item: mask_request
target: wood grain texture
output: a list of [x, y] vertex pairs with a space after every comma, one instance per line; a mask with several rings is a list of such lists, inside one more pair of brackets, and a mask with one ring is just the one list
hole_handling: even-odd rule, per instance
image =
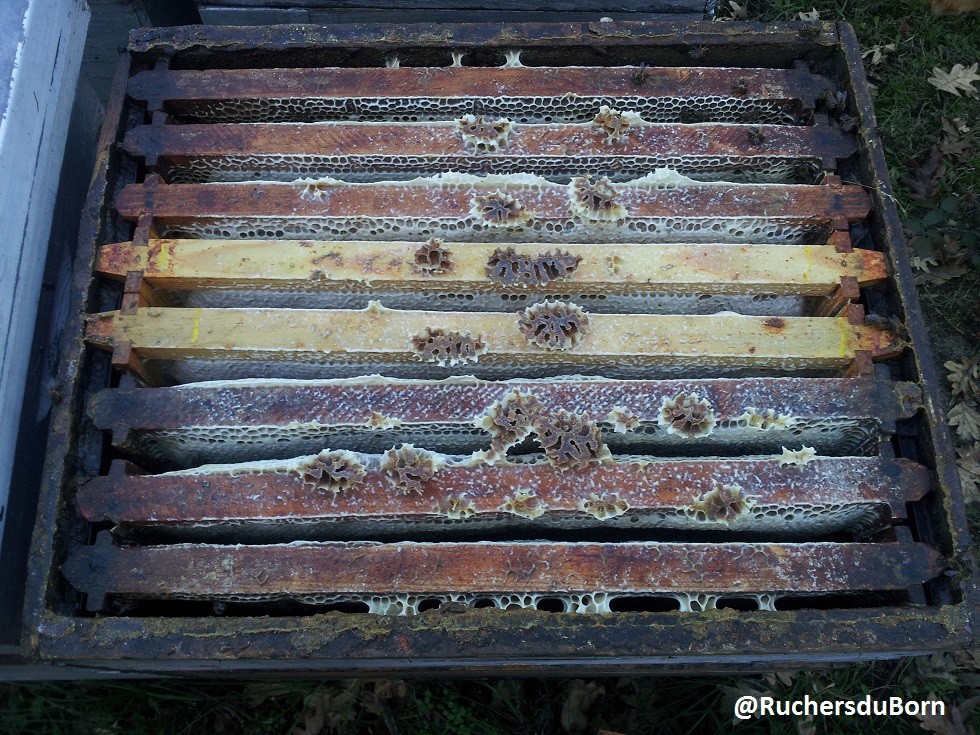
[[615, 140], [608, 140], [606, 131], [593, 123], [569, 124], [509, 124], [505, 143], [497, 150], [477, 151], [463, 139], [458, 121], [422, 123], [365, 123], [331, 122], [312, 124], [236, 124], [140, 126], [128, 132], [123, 144], [126, 151], [139, 157], [159, 158], [178, 169], [190, 162], [215, 167], [227, 158], [265, 173], [288, 169], [283, 157], [327, 157], [341, 159], [365, 170], [395, 170], [428, 164], [434, 170], [475, 171], [505, 162], [518, 171], [521, 166], [550, 164], [580, 174], [594, 174], [627, 164], [636, 157], [681, 169], [697, 166], [720, 169], [777, 161], [820, 161], [822, 168], [833, 170], [837, 160], [855, 153], [855, 141], [820, 116], [814, 126], [756, 125], [695, 125], [632, 123], [627, 133]]
[[[688, 96], [757, 99], [809, 104], [829, 82], [800, 69], [739, 69], [696, 67], [651, 67], [644, 81], [637, 83], [638, 66], [621, 67], [469, 67], [268, 69], [259, 71], [248, 69], [192, 70], [153, 70], [136, 73], [131, 79], [127, 93], [136, 100], [167, 100], [175, 110], [190, 101], [244, 100], [260, 98], [295, 99], [409, 98], [413, 97], [456, 98], [503, 97], [527, 98], [575, 95], [582, 97], [672, 98]], [[744, 82], [745, 91], [733, 92], [733, 86]], [[681, 90], [697, 90], [693, 94]]]
[[854, 359], [856, 351], [865, 351], [879, 359], [897, 355], [903, 347], [896, 336], [875, 326], [851, 325], [846, 318], [644, 315], [592, 314], [580, 342], [566, 351], [546, 350], [529, 341], [518, 328], [518, 315], [496, 313], [395, 311], [374, 304], [363, 311], [323, 310], [142, 308], [132, 315], [113, 312], [90, 315], [85, 336], [90, 345], [110, 349], [125, 341], [143, 358], [174, 360], [192, 358], [286, 360], [375, 360], [413, 362], [419, 358], [411, 340], [429, 327], [480, 337], [488, 351], [479, 360], [528, 361], [545, 358], [563, 360], [569, 367], [586, 362], [594, 365], [625, 360], [638, 364], [665, 365], [695, 359], [704, 366], [732, 364], [763, 366], [795, 361], [817, 369], [845, 369]]
[[[646, 516], [668, 514], [656, 524], [664, 527], [697, 526], [779, 531], [779, 524], [791, 529], [790, 521], [765, 518], [764, 511], [781, 509], [804, 516], [810, 507], [826, 513], [828, 507], [871, 510], [884, 507], [892, 519], [904, 519], [907, 503], [921, 499], [930, 489], [927, 469], [907, 460], [887, 460], [876, 457], [821, 457], [801, 466], [779, 464], [778, 457], [754, 459], [645, 459], [608, 461], [588, 467], [560, 470], [548, 464], [512, 464], [503, 459], [493, 466], [476, 461], [451, 462], [422, 484], [421, 492], [402, 493], [392, 486], [382, 469], [380, 457], [349, 455], [367, 469], [364, 479], [336, 493], [307, 475], [315, 456], [281, 462], [278, 467], [233, 465], [157, 475], [128, 474], [122, 465], [80, 488], [76, 506], [87, 520], [192, 533], [198, 524], [232, 524], [231, 533], [242, 530], [237, 523], [323, 522], [322, 536], [356, 538], [364, 521], [375, 524], [369, 533], [411, 533], [412, 524], [457, 519], [456, 525], [443, 531], [458, 533], [493, 520], [502, 526], [548, 525], [551, 520], [574, 520], [579, 526], [599, 525], [619, 517], [617, 524], [644, 528]], [[729, 486], [733, 507], [713, 507], [710, 502], [721, 486]], [[285, 536], [297, 532], [297, 528], [280, 527]], [[526, 508], [512, 505], [524, 495]]]
[[189, 544], [173, 546], [113, 547], [107, 538], [99, 545], [78, 548], [67, 560], [62, 571], [73, 586], [95, 598], [106, 593], [139, 598], [216, 600], [254, 596], [269, 598], [322, 594], [549, 593], [597, 592], [638, 594], [682, 592], [707, 593], [829, 593], [850, 591], [903, 589], [941, 574], [945, 566], [939, 553], [925, 545], [823, 543], [781, 544], [749, 543], [628, 543], [608, 544], [547, 542], [455, 543], [298, 543], [263, 546], [220, 546]]
[[521, 287], [488, 278], [488, 263], [496, 251], [513, 247], [516, 253], [531, 257], [561, 251], [582, 259], [572, 274], [526, 289], [532, 293], [562, 293], [571, 288], [583, 293], [766, 294], [824, 296], [835, 292], [843, 278], [854, 278], [863, 287], [881, 282], [888, 276], [882, 253], [860, 249], [840, 254], [832, 244], [795, 247], [755, 245], [668, 245], [608, 243], [571, 244], [548, 247], [543, 245], [467, 243], [447, 245], [451, 267], [437, 274], [419, 267], [417, 257], [422, 242], [373, 242], [286, 240], [274, 241], [181, 240], [161, 239], [138, 247], [129, 242], [102, 246], [97, 265], [99, 273], [122, 280], [127, 273], [138, 271], [153, 288], [164, 290], [227, 289], [278, 289], [312, 291], [351, 291], [420, 290], [434, 292], [509, 292]]
[[[513, 196], [532, 219], [566, 221], [576, 216], [571, 206], [569, 186], [538, 180], [528, 186], [504, 178], [472, 181], [448, 176], [444, 179], [420, 179], [410, 182], [386, 182], [374, 184], [346, 184], [340, 181], [284, 183], [161, 184], [129, 184], [117, 196], [116, 206], [122, 216], [133, 221], [147, 212], [162, 222], [202, 221], [223, 217], [260, 219], [264, 217], [325, 219], [422, 217], [473, 221], [478, 198], [499, 191]], [[762, 185], [694, 184], [664, 188], [640, 184], [611, 184], [618, 202], [625, 210], [627, 218], [657, 218], [704, 219], [759, 217], [825, 224], [834, 219], [856, 222], [867, 217], [870, 199], [860, 186], [844, 185], [829, 176], [824, 185]]]

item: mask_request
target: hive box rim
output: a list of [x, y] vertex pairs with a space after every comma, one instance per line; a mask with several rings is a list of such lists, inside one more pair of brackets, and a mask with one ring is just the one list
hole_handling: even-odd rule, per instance
[[[979, 602], [976, 585], [964, 578], [962, 602], [931, 607], [787, 611], [774, 613], [635, 613], [582, 617], [525, 610], [499, 618], [491, 629], [484, 611], [381, 620], [363, 615], [286, 618], [76, 618], [49, 609], [51, 585], [58, 576], [58, 520], [73, 480], [69, 451], [74, 445], [80, 414], [83, 317], [124, 117], [125, 89], [131, 66], [149, 67], [155, 58], [191, 52], [220, 54], [260, 49], [309, 51], [355, 47], [390, 48], [416, 46], [462, 45], [576, 45], [590, 48], [628, 45], [725, 47], [725, 54], [761, 46], [838, 56], [860, 116], [859, 155], [871, 171], [875, 212], [891, 260], [923, 390], [942, 497], [943, 522], [952, 535], [939, 547], [960, 564], [960, 574], [976, 577], [950, 436], [941, 413], [936, 374], [914, 288], [898, 215], [889, 187], [857, 41], [847, 24], [818, 24], [818, 34], [800, 32], [811, 25], [664, 21], [619, 22], [596, 30], [596, 24], [456, 24], [392, 30], [390, 26], [276, 26], [261, 29], [193, 26], [135, 31], [115, 77], [100, 142], [96, 168], [82, 220], [72, 302], [61, 367], [66, 397], [54, 411], [32, 550], [20, 662], [43, 664], [58, 663], [155, 675], [207, 673], [240, 674], [275, 671], [302, 674], [460, 674], [561, 674], [569, 668], [590, 672], [747, 671], [769, 667], [842, 662], [902, 656], [966, 647], [976, 643], [971, 625]], [[459, 638], [471, 622], [479, 621], [481, 634], [471, 641]], [[741, 651], [731, 650], [732, 640], [752, 643]], [[605, 639], [616, 643], [602, 652], [594, 644]], [[327, 620], [336, 620], [346, 632], [343, 638]], [[570, 640], [578, 654], [566, 653]]]

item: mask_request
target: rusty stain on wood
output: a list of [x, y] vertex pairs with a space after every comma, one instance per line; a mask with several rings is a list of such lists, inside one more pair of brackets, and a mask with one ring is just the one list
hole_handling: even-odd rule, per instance
[[[122, 216], [132, 220], [149, 211], [163, 225], [176, 226], [227, 218], [273, 218], [277, 221], [312, 220], [391, 219], [410, 217], [472, 223], [475, 198], [499, 191], [514, 197], [526, 211], [529, 220], [564, 222], [574, 217], [567, 186], [540, 179], [531, 186], [508, 182], [506, 177], [470, 181], [449, 175], [444, 179], [422, 179], [411, 182], [384, 182], [372, 184], [349, 184], [333, 181], [291, 184], [281, 183], [252, 183], [127, 185], [117, 197], [116, 206]], [[801, 224], [828, 224], [837, 217], [856, 223], [868, 215], [869, 198], [859, 185], [743, 185], [694, 182], [688, 185], [663, 188], [640, 181], [612, 185], [629, 218], [678, 218], [696, 220], [761, 217]]]
[[590, 122], [574, 124], [508, 124], [506, 142], [489, 151], [474, 151], [467, 147], [458, 121], [419, 123], [358, 123], [336, 122], [318, 124], [180, 125], [142, 126], [129, 131], [123, 144], [128, 153], [153, 160], [176, 181], [238, 178], [258, 172], [266, 179], [300, 175], [313, 167], [346, 169], [353, 176], [402, 171], [428, 171], [441, 168], [462, 172], [499, 172], [517, 169], [585, 174], [608, 169], [639, 174], [657, 167], [670, 167], [680, 171], [723, 172], [730, 178], [746, 170], [764, 178], [770, 169], [790, 169], [786, 174], [768, 174], [768, 181], [792, 176], [793, 165], [808, 164], [833, 171], [837, 161], [855, 153], [855, 141], [823, 118], [814, 126], [758, 125], [768, 144], [763, 148], [746, 146], [744, 125], [632, 123], [628, 132], [614, 143], [605, 143], [603, 128]]
[[[195, 119], [263, 120], [263, 110], [276, 120], [332, 119], [359, 113], [377, 116], [392, 106], [391, 102], [378, 104], [378, 100], [426, 100], [425, 111], [432, 113], [470, 110], [474, 99], [523, 101], [531, 113], [544, 99], [576, 100], [578, 107], [598, 101], [607, 103], [613, 99], [638, 103], [652, 99], [670, 99], [678, 113], [683, 109], [683, 98], [720, 98], [736, 108], [746, 107], [751, 116], [753, 100], [795, 111], [812, 108], [821, 91], [830, 83], [801, 69], [650, 68], [647, 82], [638, 86], [635, 82], [636, 67], [547, 67], [488, 68], [464, 67], [390, 68], [270, 69], [259, 75], [248, 69], [192, 70], [150, 70], [137, 73], [130, 80], [127, 92], [132, 99], [164, 102], [167, 108]], [[273, 111], [249, 103], [257, 100], [275, 102]], [[745, 86], [745, 93], [733, 93], [733, 85], [741, 80]]]
[[[529, 525], [540, 527], [602, 525], [610, 521], [589, 522], [580, 501], [593, 495], [615, 496], [627, 513], [614, 523], [622, 527], [710, 528], [719, 526], [742, 530], [812, 533], [814, 524], [831, 531], [857, 530], [906, 516], [906, 503], [921, 499], [930, 488], [926, 469], [907, 460], [885, 460], [875, 457], [822, 457], [807, 464], [805, 473], [771, 459], [621, 460], [565, 471], [546, 464], [485, 463], [459, 459], [438, 470], [419, 493], [393, 493], [377, 456], [361, 455], [349, 459], [369, 469], [357, 482], [337, 492], [323, 492], [305, 475], [314, 458], [298, 458], [267, 467], [247, 463], [158, 475], [130, 474], [121, 466], [81, 487], [77, 500], [79, 511], [92, 522], [110, 521], [123, 527], [167, 531], [192, 540], [201, 528], [225, 528], [225, 534], [243, 534], [258, 533], [264, 538], [300, 534], [314, 538], [357, 538], [417, 531], [426, 523], [429, 530], [446, 530], [445, 519], [453, 516], [450, 505], [454, 498], [464, 498], [469, 509], [466, 527], [456, 529], [476, 534], [493, 526], [512, 530]], [[747, 502], [743, 514], [714, 523], [697, 517], [696, 501], [723, 486], [738, 487]], [[540, 513], [527, 517], [506, 507], [519, 495], [528, 496]], [[816, 517], [831, 506], [836, 511], [823, 520]]]
[[[460, 593], [490, 594], [527, 593], [721, 593], [738, 594], [780, 592], [811, 593], [903, 589], [941, 574], [946, 567], [939, 553], [924, 544], [773, 543], [596, 543], [518, 542], [445, 543], [297, 542], [288, 545], [224, 546], [187, 544], [173, 546], [113, 547], [108, 540], [75, 550], [62, 569], [70, 582], [95, 600], [105, 593], [138, 598], [214, 600], [356, 594], [365, 595]], [[516, 568], [525, 572], [515, 576], [506, 570]], [[431, 570], [419, 578], [417, 571]]]

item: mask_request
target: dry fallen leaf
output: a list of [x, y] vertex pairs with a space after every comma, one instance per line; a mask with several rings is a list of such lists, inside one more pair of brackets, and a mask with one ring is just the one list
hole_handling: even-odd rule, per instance
[[809, 13], [805, 12], [799, 12], [798, 15], [799, 19], [803, 21], [817, 21], [821, 18], [818, 9], [813, 8]]
[[928, 256], [914, 255], [910, 258], [910, 263], [914, 271], [914, 284], [919, 285], [927, 284], [934, 285], [941, 285], [949, 281], [962, 276], [969, 272], [968, 260], [970, 253], [959, 240], [945, 233], [939, 253], [934, 252]]
[[962, 486], [967, 502], [980, 502], [980, 443], [975, 443], [970, 447], [957, 447], [958, 458], [957, 463]]
[[800, 672], [796, 671], [777, 671], [764, 676], [763, 680], [769, 687], [772, 691], [779, 691], [790, 688], [798, 676]]
[[328, 686], [321, 686], [304, 698], [304, 708], [301, 714], [303, 726], [297, 725], [292, 731], [292, 735], [318, 735], [335, 732], [345, 724], [355, 721], [357, 717], [356, 708], [360, 683], [354, 683], [339, 691]]
[[[968, 267], [962, 264], [954, 263], [953, 264], [939, 265], [932, 266], [918, 273], [914, 277], [914, 283], [917, 285], [927, 284], [932, 285], [941, 285], [949, 281], [962, 276], [968, 272]], [[923, 262], [935, 262], [935, 258], [926, 258]]]
[[743, 6], [733, 0], [729, 0], [728, 4], [731, 10], [731, 18], [735, 20], [745, 20], [747, 17], [747, 6]]
[[972, 671], [980, 669], [980, 649], [964, 649], [962, 650], [953, 652], [954, 659], [961, 665]]
[[978, 90], [972, 85], [980, 80], [980, 76], [977, 72], [979, 63], [974, 63], [970, 67], [966, 67], [961, 64], [955, 64], [948, 73], [937, 67], [933, 68], [931, 77], [927, 80], [930, 84], [938, 89], [958, 96], [962, 93], [968, 96], [975, 96]]
[[959, 240], [944, 232], [942, 249], [945, 254], [946, 260], [952, 262], [958, 262], [970, 253], [962, 244]]
[[976, 398], [980, 398], [980, 353], [971, 357], [965, 357], [960, 361], [949, 361], [943, 364], [948, 372], [947, 379], [951, 386], [951, 390], [954, 396], [964, 396]]
[[905, 677], [909, 685], [915, 681], [923, 682], [942, 681], [955, 687], [961, 685], [957, 676], [958, 664], [950, 653], [938, 653], [928, 656], [921, 656], [913, 658], [914, 671], [909, 671]]
[[896, 44], [892, 43], [890, 44], [884, 44], [876, 45], [867, 50], [862, 53], [863, 58], [871, 57], [870, 64], [874, 66], [878, 65], [884, 58], [887, 53], [896, 50]]
[[[966, 720], [973, 709], [980, 701], [980, 697], [974, 697], [954, 706], [947, 706], [947, 717], [922, 713], [916, 716], [922, 729], [940, 735], [973, 735], [973, 730], [966, 725]], [[934, 694], [930, 694], [928, 699], [933, 700], [938, 699]]]
[[940, 144], [941, 154], [956, 157], [964, 157], [970, 153], [972, 146], [972, 141], [969, 135], [971, 131], [969, 127], [964, 124], [960, 118], [949, 119], [945, 118], [942, 121], [942, 135]]
[[[735, 680], [734, 685], [725, 685], [721, 684], [717, 686], [721, 694], [720, 711], [725, 712], [734, 712], [735, 703], [740, 697], [747, 696], [757, 698], [776, 694], [770, 691], [763, 691], [753, 686], [743, 679]], [[742, 721], [733, 715], [732, 722], [737, 724]]]
[[969, 401], [963, 401], [952, 406], [948, 414], [948, 422], [950, 426], [956, 427], [956, 433], [961, 439], [971, 442], [980, 441], [980, 413]]
[[269, 699], [284, 696], [292, 693], [296, 690], [286, 685], [271, 683], [258, 683], [246, 685], [243, 693], [248, 696], [249, 704], [253, 707], [258, 707], [262, 705]]
[[563, 705], [561, 715], [561, 726], [566, 732], [573, 733], [581, 732], [588, 727], [588, 712], [597, 700], [605, 694], [605, 689], [593, 681], [587, 683], [579, 678], [571, 682], [567, 697]]
[[910, 188], [910, 198], [917, 200], [923, 200], [931, 198], [944, 172], [944, 167], [942, 163], [942, 153], [939, 146], [933, 146], [927, 159], [921, 164], [909, 175], [903, 178], [903, 182]]
[[[913, 254], [910, 258], [910, 263], [913, 270], [922, 273], [927, 273], [934, 267], [939, 266], [938, 261], [935, 255], [925, 257], [921, 257]], [[916, 284], [921, 283], [916, 275]]]

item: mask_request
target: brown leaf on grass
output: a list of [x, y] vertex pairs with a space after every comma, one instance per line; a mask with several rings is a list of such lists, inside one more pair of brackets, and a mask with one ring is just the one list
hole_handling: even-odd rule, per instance
[[942, 162], [942, 153], [939, 146], [933, 146], [927, 159], [921, 164], [909, 175], [903, 178], [903, 182], [910, 188], [910, 197], [914, 200], [924, 200], [932, 197], [945, 168]]
[[971, 670], [980, 670], [980, 649], [966, 649], [953, 652], [954, 659], [963, 666]]
[[319, 735], [338, 731], [343, 725], [355, 721], [357, 716], [358, 693], [362, 684], [354, 683], [341, 690], [330, 686], [321, 686], [304, 698], [304, 708], [301, 714], [303, 725], [293, 728], [291, 735]]
[[965, 357], [958, 361], [947, 361], [944, 365], [948, 372], [947, 379], [950, 384], [953, 395], [971, 397], [975, 399], [980, 399], [980, 353], [971, 357]]
[[928, 682], [939, 681], [957, 688], [961, 683], [958, 677], [959, 665], [952, 655], [946, 652], [912, 658], [915, 670], [909, 672], [905, 679], [905, 684], [911, 686], [917, 681], [924, 681]]
[[961, 242], [947, 233], [943, 235], [943, 241], [942, 250], [945, 255], [946, 262], [960, 262], [969, 256], [969, 251], [963, 246]]
[[[930, 266], [915, 274], [913, 282], [917, 285], [941, 285], [964, 275], [968, 272], [969, 268], [962, 264], [951, 264], [947, 265]], [[928, 263], [935, 260], [930, 258], [922, 262]]]
[[800, 673], [799, 671], [777, 671], [766, 675], [762, 678], [765, 683], [772, 691], [777, 692], [790, 688], [798, 677]]
[[970, 401], [962, 401], [952, 406], [948, 413], [948, 422], [950, 426], [956, 427], [956, 433], [962, 439], [969, 442], [980, 441], [980, 412]]
[[[967, 502], [980, 502], [980, 443], [975, 443], [969, 447], [957, 447], [958, 458], [957, 462], [959, 474], [965, 497]], [[977, 661], [974, 668], [980, 668], [980, 661]]]
[[365, 711], [375, 715], [382, 721], [389, 735], [399, 735], [400, 731], [395, 717], [388, 705], [388, 701], [394, 699], [404, 699], [408, 694], [407, 684], [401, 680], [384, 679], [373, 682], [373, 686], [363, 704]]
[[747, 19], [747, 6], [741, 5], [733, 0], [730, 0], [729, 4], [732, 14], [732, 18], [735, 20], [743, 20]]
[[252, 707], [258, 707], [264, 704], [268, 700], [294, 693], [296, 689], [287, 685], [271, 683], [258, 683], [246, 685], [243, 692], [248, 697], [249, 703]]
[[862, 58], [870, 58], [870, 65], [875, 66], [882, 62], [886, 54], [896, 49], [896, 44], [893, 43], [889, 44], [884, 44], [876, 45], [862, 52]]
[[918, 273], [928, 273], [933, 267], [937, 267], [939, 264], [937, 257], [933, 255], [921, 257], [913, 254], [910, 258], [910, 263], [912, 268], [916, 273], [915, 279], [916, 285], [925, 281], [920, 281]]
[[519, 681], [512, 679], [502, 679], [494, 683], [492, 687], [490, 709], [493, 711], [499, 711], [504, 708], [519, 711], [522, 694], [521, 685]]
[[[757, 698], [764, 696], [773, 696], [775, 693], [771, 691], [763, 691], [751, 685], [744, 679], [738, 679], [731, 685], [719, 684], [717, 689], [721, 692], [720, 712], [734, 712], [735, 704], [740, 697], [747, 696]], [[742, 721], [732, 715], [732, 722], [737, 724]]]
[[715, 21], [722, 21], [743, 20], [747, 19], [747, 6], [741, 5], [734, 0], [729, 0], [727, 6], [722, 6], [722, 9], [727, 9], [730, 14], [728, 15], [722, 15], [721, 13], [717, 13], [714, 18]]
[[941, 285], [949, 281], [962, 276], [969, 272], [968, 258], [970, 253], [959, 241], [947, 234], [943, 234], [943, 243], [938, 252], [934, 251], [932, 255], [921, 257], [917, 255], [911, 257], [911, 265], [915, 272], [914, 283], [918, 285]]
[[945, 117], [942, 121], [942, 135], [940, 143], [940, 148], [943, 155], [959, 158], [969, 155], [972, 149], [971, 129], [959, 118], [949, 119]]
[[605, 689], [594, 682], [586, 682], [580, 679], [576, 679], [571, 682], [568, 694], [562, 708], [561, 715], [561, 726], [567, 733], [578, 733], [584, 731], [588, 726], [588, 712], [598, 699], [605, 694]]
[[932, 75], [927, 81], [933, 86], [940, 90], [958, 96], [962, 93], [967, 96], [976, 96], [978, 91], [973, 85], [980, 80], [980, 75], [977, 74], [979, 63], [974, 63], [969, 68], [961, 64], [955, 64], [948, 73], [937, 67], [932, 68]]
[[374, 686], [371, 692], [372, 699], [376, 702], [385, 701], [391, 699], [401, 699], [407, 696], [408, 691], [406, 683], [402, 680], [383, 679], [374, 682]]
[[[928, 713], [921, 713], [915, 716], [920, 722], [920, 726], [923, 730], [940, 735], [974, 735], [973, 730], [966, 725], [966, 720], [973, 709], [980, 701], [980, 697], [973, 697], [955, 706], [947, 706], [947, 716], [935, 715]], [[929, 700], [935, 700], [938, 698], [933, 694], [929, 694]]]

